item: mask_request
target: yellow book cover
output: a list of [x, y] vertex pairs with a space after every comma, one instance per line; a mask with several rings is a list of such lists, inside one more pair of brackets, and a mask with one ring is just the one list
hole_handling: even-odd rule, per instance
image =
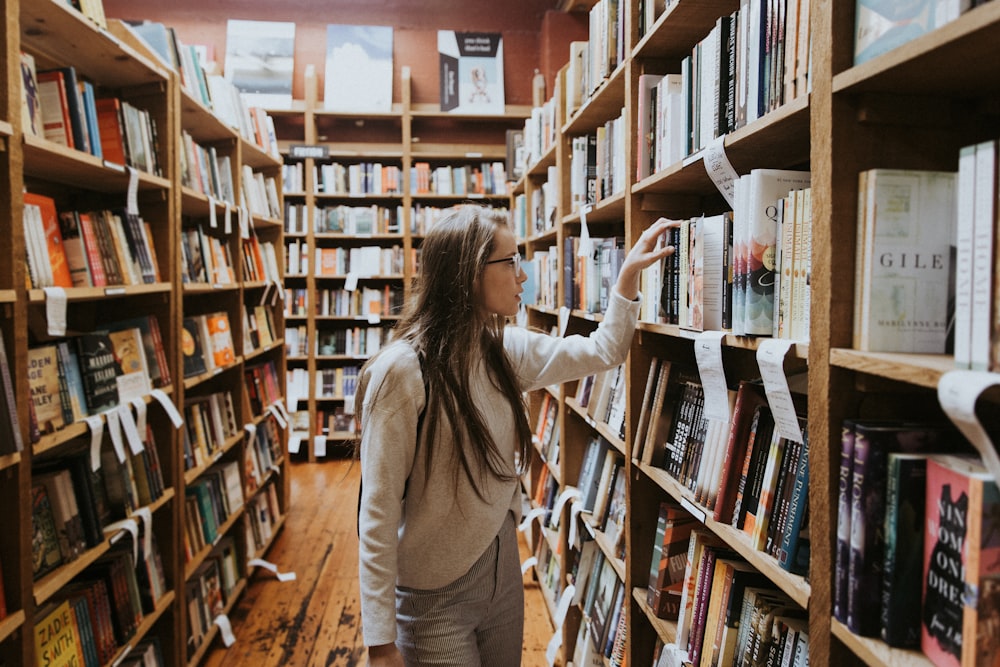
[[36, 664], [48, 667], [82, 667], [84, 663], [82, 645], [77, 620], [68, 600], [65, 600], [43, 614], [34, 627]]

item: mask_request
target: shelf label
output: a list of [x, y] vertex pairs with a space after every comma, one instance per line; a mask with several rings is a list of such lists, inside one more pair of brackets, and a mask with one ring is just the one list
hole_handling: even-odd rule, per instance
[[230, 647], [235, 643], [236, 639], [233, 633], [230, 621], [226, 614], [219, 614], [214, 618], [213, 623], [219, 627], [220, 635], [226, 647]]
[[136, 429], [143, 441], [145, 441], [145, 435], [147, 431], [147, 408], [145, 400], [137, 397], [133, 399], [129, 402], [135, 410], [135, 419]]
[[125, 453], [122, 438], [121, 426], [118, 413], [114, 408], [104, 413], [106, 417], [108, 431], [111, 437], [113, 448], [119, 462], [124, 464], [125, 460]]
[[329, 147], [324, 145], [294, 144], [289, 146], [287, 157], [291, 159], [305, 159], [309, 158], [318, 159], [325, 159], [329, 157]]
[[218, 229], [218, 222], [216, 205], [216, 201], [213, 196], [209, 196], [209, 220], [210, 228], [214, 229]]
[[323, 435], [315, 435], [313, 441], [313, 445], [314, 455], [318, 457], [325, 457], [327, 452], [327, 438]]
[[126, 294], [126, 287], [109, 287], [104, 290], [105, 296], [117, 296]]
[[694, 344], [698, 368], [704, 391], [704, 417], [714, 419], [728, 423], [730, 418], [728, 391], [722, 357], [722, 341], [725, 336], [725, 332], [719, 331], [702, 331], [696, 338]]
[[756, 355], [761, 376], [764, 382], [767, 400], [773, 416], [776, 428], [780, 436], [798, 443], [803, 443], [803, 437], [783, 367], [784, 358], [794, 341], [783, 339], [767, 338], [762, 340]]
[[537, 556], [531, 556], [524, 561], [521, 566], [521, 570], [522, 576], [532, 567], [537, 564]]
[[288, 451], [291, 454], [296, 454], [300, 451], [303, 434], [298, 432], [290, 432], [287, 443]]
[[978, 398], [986, 390], [996, 385], [1000, 385], [1000, 374], [983, 371], [961, 370], [952, 370], [943, 374], [938, 383], [938, 399], [945, 413], [977, 449], [987, 469], [996, 479], [1000, 479], [1000, 454], [976, 415], [975, 409]]
[[[232, 233], [232, 209], [230, 204], [227, 200], [225, 203], [224, 216], [224, 232], [228, 235]], [[214, 206], [213, 209], [214, 212]]]
[[170, 419], [176, 430], [179, 429], [184, 423], [182, 416], [168, 395], [161, 389], [152, 389], [151, 396], [159, 402]]

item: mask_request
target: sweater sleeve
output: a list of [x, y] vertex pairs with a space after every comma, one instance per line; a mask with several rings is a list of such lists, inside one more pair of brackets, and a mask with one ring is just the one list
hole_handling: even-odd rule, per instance
[[384, 355], [368, 370], [372, 374], [363, 400], [361, 453], [362, 487], [359, 511], [359, 567], [363, 633], [365, 646], [393, 643], [396, 638], [395, 588], [398, 570], [398, 533], [403, 517], [403, 496], [415, 455], [418, 417], [424, 406], [423, 384], [418, 360], [410, 347], [400, 345], [403, 350]]
[[505, 348], [518, 374], [523, 390], [528, 391], [549, 385], [568, 381], [618, 365], [624, 361], [629, 351], [638, 316], [641, 300], [630, 301], [613, 290], [609, 306], [596, 330], [588, 336], [576, 335], [557, 337], [516, 327], [509, 327], [505, 334]]

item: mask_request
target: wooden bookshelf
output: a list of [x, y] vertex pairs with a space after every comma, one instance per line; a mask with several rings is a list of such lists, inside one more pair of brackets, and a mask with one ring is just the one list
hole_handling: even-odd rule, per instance
[[[794, 341], [785, 359], [785, 376], [808, 374], [809, 499], [811, 551], [809, 579], [784, 571], [774, 558], [751, 548], [742, 531], [712, 519], [712, 512], [697, 503], [692, 493], [665, 471], [630, 458], [624, 584], [630, 592], [628, 664], [649, 665], [655, 641], [676, 641], [677, 625], [656, 619], [644, 602], [657, 503], [667, 498], [678, 502], [808, 614], [811, 665], [930, 665], [922, 653], [889, 648], [881, 639], [856, 636], [831, 616], [841, 422], [858, 414], [858, 405], [896, 399], [895, 405], [936, 405], [936, 390], [941, 377], [955, 366], [952, 355], [870, 353], [852, 349], [858, 172], [873, 167], [956, 170], [959, 147], [997, 137], [987, 109], [994, 107], [1000, 81], [987, 63], [1000, 33], [1000, 3], [987, 3], [910, 42], [858, 66], [853, 66], [854, 3], [811, 3], [811, 88], [722, 138], [724, 152], [738, 175], [760, 167], [811, 170], [813, 236], [809, 341]], [[530, 193], [546, 179], [548, 166], [558, 166], [560, 193], [556, 228], [520, 240], [526, 257], [580, 235], [581, 215], [569, 209], [570, 138], [591, 132], [626, 108], [626, 189], [586, 211], [592, 235], [624, 235], [627, 247], [658, 217], [682, 218], [730, 210], [705, 169], [705, 151], [698, 151], [639, 181], [635, 175], [639, 74], [677, 72], [682, 58], [715, 27], [717, 20], [740, 8], [734, 0], [711, 1], [670, 3], [643, 35], [639, 35], [639, 2], [626, 2], [625, 57], [559, 127], [556, 154], [528, 164], [511, 197], [528, 199], [528, 228], [533, 231]], [[628, 367], [629, 396], [624, 444], [576, 402], [574, 382], [557, 389], [561, 430], [560, 490], [576, 484], [585, 440], [598, 435], [631, 452], [651, 357], [694, 362], [692, 344], [697, 334], [676, 326], [640, 321]], [[564, 326], [568, 334], [591, 331], [601, 315], [575, 310], [560, 314], [566, 289], [560, 257], [558, 307], [528, 306], [527, 325], [547, 330]], [[727, 334], [721, 339], [728, 383], [754, 376], [761, 339]], [[555, 472], [536, 449], [522, 484], [531, 497], [543, 467]], [[562, 660], [572, 657], [580, 612], [573, 609], [563, 637]], [[530, 423], [535, 424], [541, 404], [541, 390], [530, 397]], [[588, 11], [595, 3], [564, 2], [563, 11]], [[565, 105], [567, 82], [557, 78], [555, 101]], [[907, 417], [942, 418], [941, 410]], [[572, 545], [562, 542], [563, 553], [572, 552]]]
[[[118, 664], [143, 638], [158, 637], [167, 666], [193, 665], [187, 658], [189, 601], [185, 598], [184, 527], [184, 493], [209, 467], [185, 472], [182, 455], [184, 423], [176, 428], [165, 405], [183, 412], [185, 401], [208, 391], [232, 391], [237, 429], [216, 459], [237, 462], [242, 476], [250, 442], [248, 424], [260, 429], [264, 419], [250, 414], [243, 365], [268, 361], [284, 368], [283, 319], [274, 283], [244, 276], [237, 199], [228, 206], [181, 183], [182, 130], [232, 158], [234, 189], [238, 196], [242, 165], [279, 180], [281, 159], [247, 139], [182, 89], [180, 76], [122, 23], [111, 18], [103, 29], [64, 2], [3, 0], [6, 34], [4, 46], [8, 64], [0, 78], [5, 92], [0, 117], [2, 188], [9, 203], [1, 216], [6, 239], [0, 243], [0, 305], [4, 315], [3, 330], [25, 450], [0, 457], [4, 505], [9, 509], [0, 525], [0, 559], [8, 615], [0, 621], [0, 660], [6, 664], [35, 664], [35, 626], [46, 603], [59, 599], [70, 582], [87, 576], [95, 564], [115, 550], [128, 531], [111, 526], [95, 545], [35, 580], [32, 576], [32, 513], [30, 489], [38, 467], [60, 462], [64, 458], [113, 446], [111, 411], [91, 421], [75, 421], [30, 441], [27, 351], [36, 345], [100, 329], [112, 322], [139, 315], [156, 315], [170, 383], [132, 403], [152, 427], [164, 487], [153, 501], [126, 516], [154, 534], [159, 547], [167, 589], [152, 608], [146, 610], [133, 635], [117, 649], [111, 664]], [[55, 198], [58, 210], [122, 209], [131, 188], [150, 235], [160, 277], [153, 283], [66, 288], [67, 336], [50, 335], [46, 330], [48, 298], [45, 291], [25, 286], [26, 239], [22, 222], [23, 192], [38, 192]], [[18, 65], [20, 49], [34, 56], [38, 70], [72, 65], [81, 79], [146, 111], [156, 126], [150, 146], [156, 150], [159, 173], [135, 170], [26, 133], [21, 125], [21, 79]], [[237, 361], [228, 367], [196, 378], [183, 378], [181, 321], [185, 314], [225, 311], [229, 316]], [[214, 213], [219, 219], [218, 232], [231, 251], [235, 281], [231, 284], [187, 284], [182, 281], [181, 230], [196, 220], [207, 222]], [[274, 311], [274, 342], [256, 348], [243, 344], [242, 311], [264, 300]], [[289, 491], [283, 433], [278, 432], [277, 455], [264, 483], [274, 486], [281, 516], [287, 514]], [[264, 555], [275, 536], [260, 550], [244, 540], [245, 513], [233, 511], [222, 529], [234, 536], [240, 568], [249, 557]], [[282, 247], [280, 215], [248, 216], [247, 234]], [[246, 572], [229, 599], [229, 610], [247, 586]], [[221, 229], [227, 208], [233, 214], [231, 230]], [[102, 428], [102, 438], [93, 443], [92, 428]], [[263, 490], [244, 494], [246, 504]], [[285, 524], [275, 518], [274, 535]]]
[[[415, 273], [412, 258], [423, 236], [414, 229], [414, 206], [445, 208], [467, 201], [507, 207], [509, 194], [417, 194], [411, 184], [410, 168], [417, 162], [457, 166], [505, 160], [505, 129], [519, 127], [530, 109], [522, 106], [508, 106], [502, 114], [476, 116], [444, 113], [437, 104], [411, 104], [409, 67], [402, 67], [401, 100], [394, 102], [389, 111], [359, 112], [326, 110], [318, 96], [316, 76], [307, 70], [305, 100], [295, 100], [291, 110], [273, 111], [279, 143], [288, 164], [303, 163], [304, 189], [284, 192], [285, 203], [304, 207], [306, 220], [313, 221], [321, 208], [337, 206], [379, 206], [397, 210], [398, 232], [357, 234], [317, 231], [315, 223], [304, 232], [285, 232], [285, 241], [304, 244], [309, 263], [308, 272], [286, 275], [286, 290], [305, 289], [308, 301], [306, 315], [286, 315], [286, 320], [304, 328], [309, 347], [306, 354], [288, 354], [287, 371], [304, 370], [309, 385], [299, 401], [301, 446], [298, 457], [311, 461], [322, 458], [315, 445], [317, 437], [326, 444], [319, 451], [342, 453], [357, 436], [349, 431], [331, 431], [318, 418], [319, 412], [327, 414], [346, 405], [344, 395], [325, 396], [317, 391], [317, 380], [324, 371], [362, 366], [371, 354], [324, 354], [319, 348], [319, 337], [331, 332], [362, 325], [390, 328], [399, 316], [386, 312], [387, 304], [375, 319], [357, 313], [344, 316], [319, 314], [315, 300], [322, 289], [339, 290], [356, 276], [357, 288], [389, 286], [405, 295]], [[400, 168], [400, 191], [376, 194], [326, 193], [314, 179], [316, 171], [330, 162], [342, 164], [375, 163]], [[347, 248], [361, 245], [400, 248], [404, 259], [401, 272], [366, 275], [319, 273], [315, 260], [317, 250], [324, 248]], [[326, 157], [297, 159], [290, 155], [293, 145], [322, 146]]]

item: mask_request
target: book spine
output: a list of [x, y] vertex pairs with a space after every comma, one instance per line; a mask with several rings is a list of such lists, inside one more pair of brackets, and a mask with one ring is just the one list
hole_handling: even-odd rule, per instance
[[855, 434], [853, 422], [845, 421], [842, 426], [840, 461], [838, 484], [838, 519], [837, 523], [833, 597], [833, 613], [835, 618], [842, 623], [846, 623], [847, 612], [848, 573], [850, 558], [851, 506], [851, 485], [854, 455]]

